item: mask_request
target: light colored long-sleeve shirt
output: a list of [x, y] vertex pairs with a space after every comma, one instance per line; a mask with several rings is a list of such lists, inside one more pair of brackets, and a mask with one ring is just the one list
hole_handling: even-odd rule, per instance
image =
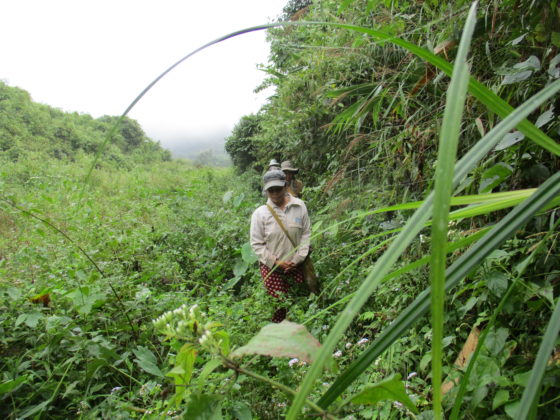
[[291, 261], [297, 264], [302, 263], [308, 255], [311, 230], [311, 225], [306, 206], [302, 200], [289, 195], [289, 201], [283, 211], [268, 198], [267, 203], [273, 208], [297, 247], [295, 252], [292, 244], [278, 224], [266, 205], [261, 206], [255, 210], [251, 218], [250, 239], [251, 245], [260, 262], [272, 268], [277, 260]]

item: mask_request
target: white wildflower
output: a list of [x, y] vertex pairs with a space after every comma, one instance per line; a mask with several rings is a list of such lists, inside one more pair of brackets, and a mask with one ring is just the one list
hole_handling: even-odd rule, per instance
[[334, 353], [333, 352], [333, 357], [336, 358], [338, 358], [342, 356], [342, 351], [339, 350], [337, 351]]
[[114, 394], [118, 392], [123, 388], [119, 386], [117, 386], [113, 388], [112, 387], [111, 394]]
[[352, 343], [348, 342], [347, 342], [345, 346], [347, 348], [345, 349], [350, 349], [353, 345]]
[[407, 376], [407, 380], [409, 380], [416, 376], [417, 376], [417, 372], [412, 372]]
[[289, 361], [288, 363], [289, 367], [293, 367], [295, 364], [299, 362], [299, 359], [295, 358], [294, 358], [290, 360]]
[[368, 338], [363, 338], [359, 340], [356, 344], [358, 345], [362, 345], [370, 341], [369, 340]]

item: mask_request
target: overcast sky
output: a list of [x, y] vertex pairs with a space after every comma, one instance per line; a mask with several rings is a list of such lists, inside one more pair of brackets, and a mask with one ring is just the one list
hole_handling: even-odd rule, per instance
[[[210, 41], [237, 30], [270, 22], [279, 16], [287, 0], [60, 0], [1, 0], [0, 5], [2, 20], [0, 30], [0, 80], [28, 91], [34, 100], [64, 110], [90, 114], [94, 117], [105, 115], [120, 115], [141, 91], [163, 71], [188, 53]], [[140, 122], [147, 134], [167, 147], [173, 147], [174, 142], [227, 136], [242, 115], [256, 112], [271, 92], [258, 95], [252, 92], [265, 76], [256, 67], [258, 63], [266, 63], [269, 51], [264, 30], [236, 37], [202, 51], [179, 66], [152, 88], [128, 115]]]

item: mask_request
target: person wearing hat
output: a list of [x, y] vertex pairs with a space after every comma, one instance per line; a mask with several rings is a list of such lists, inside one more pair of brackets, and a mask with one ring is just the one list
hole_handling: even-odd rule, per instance
[[[264, 190], [268, 198], [266, 204], [256, 209], [252, 215], [250, 230], [250, 242], [253, 250], [258, 257], [261, 275], [268, 294], [285, 304], [287, 295], [290, 291], [292, 282], [303, 283], [304, 279], [302, 264], [308, 255], [311, 230], [311, 225], [306, 206], [304, 202], [288, 193], [286, 185], [286, 177], [283, 171], [279, 170], [267, 171], [263, 177]], [[276, 309], [272, 318], [272, 322], [280, 322], [286, 318], [287, 310], [284, 305]]]
[[301, 193], [303, 189], [303, 183], [299, 180], [294, 177], [299, 171], [299, 169], [294, 167], [295, 166], [288, 160], [281, 163], [281, 170], [285, 173], [286, 177], [287, 186], [287, 190], [292, 196], [297, 197], [301, 197]]
[[268, 171], [273, 170], [280, 170], [281, 168], [281, 166], [279, 162], [275, 159], [271, 159], [269, 163], [268, 170]]

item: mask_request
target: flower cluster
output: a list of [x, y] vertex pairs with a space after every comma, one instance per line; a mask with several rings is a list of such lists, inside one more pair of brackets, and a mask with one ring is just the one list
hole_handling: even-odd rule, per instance
[[295, 365], [301, 366], [305, 366], [308, 364], [304, 361], [301, 361], [297, 358], [293, 358], [288, 361], [288, 365], [289, 367], [293, 367]]
[[197, 344], [213, 353], [218, 353], [227, 354], [229, 351], [229, 336], [223, 331], [216, 330], [222, 325], [217, 323], [204, 320], [205, 314], [201, 312], [197, 304], [190, 307], [185, 304], [176, 309], [165, 313], [153, 321], [154, 327], [169, 338], [176, 338], [187, 341], [193, 344]]

